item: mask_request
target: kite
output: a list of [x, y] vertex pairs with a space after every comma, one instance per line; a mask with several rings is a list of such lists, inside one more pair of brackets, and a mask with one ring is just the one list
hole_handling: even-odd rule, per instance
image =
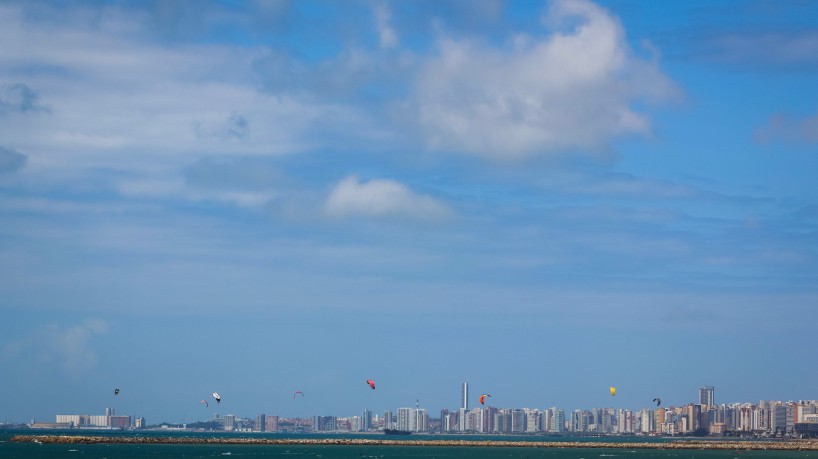
[[303, 396], [304, 398], [304, 394], [303, 392], [299, 390], [300, 391], [296, 391], [293, 395], [294, 400], [298, 394], [300, 394], [302, 398]]
[[485, 398], [487, 397], [491, 397], [491, 395], [489, 394], [482, 394], [479, 398], [481, 405], [484, 405], [485, 403]]
[[366, 381], [369, 386], [374, 390], [376, 386], [375, 387], [375, 382], [371, 379], [370, 379]]
[[221, 397], [219, 393], [218, 392], [214, 392], [212, 395], [215, 399], [218, 405], [219, 402], [220, 404], [221, 398]]
[[616, 394], [616, 388], [613, 386], [611, 386], [610, 389], [611, 396], [615, 396]]

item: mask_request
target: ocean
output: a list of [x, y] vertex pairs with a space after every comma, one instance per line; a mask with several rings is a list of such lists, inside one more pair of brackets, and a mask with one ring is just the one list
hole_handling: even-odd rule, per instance
[[[60, 434], [66, 432], [44, 431], [0, 431], [0, 459], [28, 458], [113, 459], [148, 458], [183, 458], [187, 459], [236, 457], [249, 458], [320, 458], [324, 459], [341, 458], [354, 459], [415, 458], [463, 459], [469, 458], [526, 459], [530, 458], [557, 459], [586, 459], [609, 458], [636, 459], [661, 458], [688, 459], [785, 459], [818, 458], [818, 451], [743, 451], [721, 450], [646, 450], [574, 448], [479, 447], [374, 446], [306, 445], [150, 444], [56, 444], [16, 443], [10, 441], [11, 436], [19, 434]], [[229, 434], [161, 432], [112, 432], [104, 433], [83, 431], [82, 435], [97, 435], [159, 437], [176, 436], [209, 438], [231, 436], [242, 437], [302, 438], [373, 438], [372, 436], [296, 435], [290, 437], [280, 434]], [[645, 441], [645, 438], [609, 437], [596, 439], [591, 438], [561, 437], [566, 441]], [[560, 441], [555, 437], [500, 437], [506, 441], [536, 441], [541, 438], [545, 441]], [[467, 436], [456, 436], [451, 439], [491, 440], [499, 437]], [[412, 436], [419, 439], [439, 439], [447, 437]]]

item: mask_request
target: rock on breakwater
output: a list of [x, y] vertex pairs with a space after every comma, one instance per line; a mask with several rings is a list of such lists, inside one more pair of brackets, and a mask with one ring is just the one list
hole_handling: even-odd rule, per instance
[[679, 440], [667, 442], [594, 442], [572, 441], [515, 441], [493, 440], [414, 440], [343, 438], [324, 439], [316, 438], [257, 438], [153, 437], [120, 437], [69, 435], [18, 435], [11, 438], [12, 442], [36, 442], [54, 444], [219, 444], [252, 445], [339, 445], [362, 446], [372, 445], [383, 446], [415, 446], [470, 447], [561, 448], [628, 449], [702, 449], [725, 450], [818, 450], [818, 440], [765, 441], [703, 440]]

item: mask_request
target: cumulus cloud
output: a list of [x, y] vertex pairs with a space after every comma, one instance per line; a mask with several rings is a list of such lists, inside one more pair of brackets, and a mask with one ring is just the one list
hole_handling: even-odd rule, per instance
[[16, 172], [24, 167], [27, 160], [27, 156], [15, 150], [0, 146], [0, 174]]
[[398, 217], [425, 220], [446, 218], [450, 213], [448, 207], [434, 198], [414, 192], [399, 182], [383, 179], [366, 182], [359, 181], [357, 177], [351, 176], [339, 182], [331, 192], [324, 206], [327, 214], [334, 217], [362, 216], [369, 217]]
[[110, 325], [103, 319], [89, 319], [80, 324], [65, 328], [57, 325], [50, 325], [37, 330], [21, 340], [13, 341], [4, 346], [0, 355], [5, 360], [10, 360], [18, 358], [38, 358], [46, 362], [57, 362], [62, 370], [71, 377], [79, 377], [96, 366], [98, 360], [98, 356], [91, 343], [93, 336], [107, 333]]
[[555, 1], [542, 21], [553, 33], [543, 38], [517, 37], [511, 50], [498, 50], [473, 41], [441, 39], [439, 56], [426, 62], [416, 86], [418, 120], [429, 145], [433, 149], [467, 152], [497, 159], [528, 156], [570, 149], [603, 149], [614, 139], [626, 135], [650, 136], [651, 124], [647, 115], [632, 108], [636, 101], [660, 101], [674, 96], [677, 90], [654, 62], [640, 59], [633, 55], [618, 19], [602, 8], [588, 1]]
[[780, 141], [796, 143], [804, 143], [813, 144], [818, 143], [818, 114], [804, 118], [800, 118], [784, 114], [777, 114], [771, 118], [767, 124], [756, 131], [756, 139], [762, 143], [767, 143], [775, 141]]

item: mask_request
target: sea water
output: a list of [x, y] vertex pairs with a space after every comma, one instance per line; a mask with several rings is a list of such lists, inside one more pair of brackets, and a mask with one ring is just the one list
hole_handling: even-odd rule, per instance
[[[484, 458], [509, 459], [597, 459], [606, 458], [639, 459], [657, 458], [670, 459], [785, 459], [818, 458], [818, 451], [743, 451], [721, 450], [675, 450], [568, 448], [429, 446], [272, 445], [186, 444], [55, 444], [15, 443], [10, 441], [11, 436], [19, 434], [62, 434], [66, 432], [38, 431], [0, 431], [0, 459], [30, 458], [111, 459], [154, 458], [158, 459], [171, 458], [226, 458], [230, 457], [299, 459], [314, 458], [330, 459], [337, 458], [360, 459], [403, 458], [478, 459]], [[607, 437], [603, 438], [551, 437], [508, 437], [456, 436], [451, 439], [485, 440], [498, 439], [506, 441], [579, 441], [647, 441], [643, 438]], [[240, 435], [184, 432], [146, 432], [103, 433], [101, 435], [155, 437], [248, 437], [252, 435]], [[374, 438], [367, 436], [296, 435], [289, 437], [279, 434], [253, 434], [254, 438]], [[412, 436], [399, 439], [444, 439], [448, 437]], [[100, 435], [100, 432], [71, 431], [72, 434]], [[659, 442], [668, 440], [654, 439]]]

